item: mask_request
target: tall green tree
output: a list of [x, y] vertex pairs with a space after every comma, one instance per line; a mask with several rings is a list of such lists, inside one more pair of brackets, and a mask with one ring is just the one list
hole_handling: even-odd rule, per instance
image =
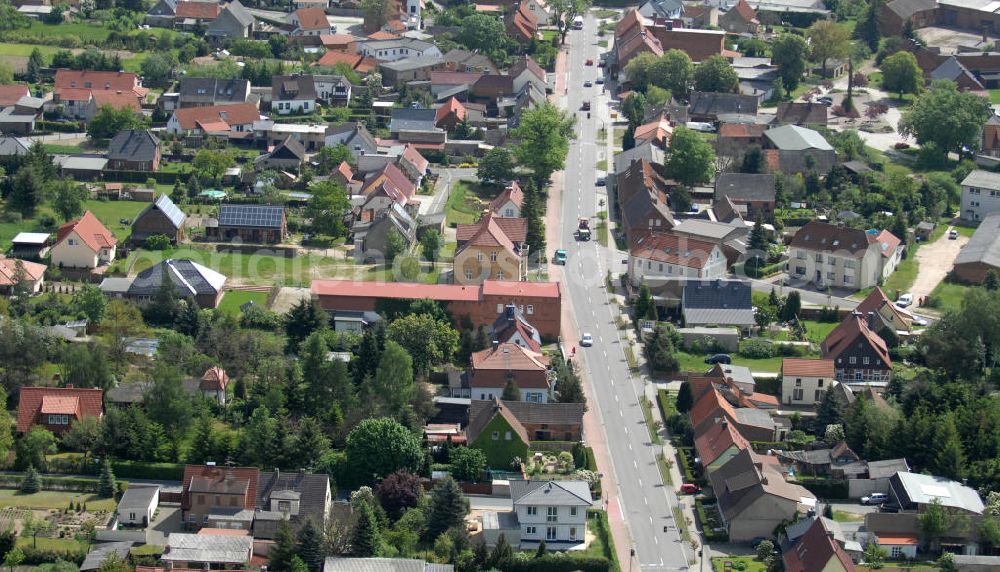
[[959, 92], [954, 82], [942, 80], [933, 82], [930, 89], [919, 96], [911, 107], [905, 111], [899, 125], [899, 132], [904, 135], [913, 135], [922, 146], [933, 142], [941, 154], [953, 151], [960, 152], [963, 147], [975, 148], [979, 142], [983, 125], [992, 113], [988, 99], [969, 92]]
[[52, 198], [52, 207], [64, 222], [79, 216], [83, 213], [83, 201], [90, 197], [87, 190], [70, 179], [59, 179], [50, 183], [48, 192]]
[[417, 389], [414, 383], [413, 368], [413, 361], [406, 349], [390, 339], [386, 341], [375, 376], [374, 385], [376, 395], [383, 401], [387, 415], [398, 417], [402, 414], [404, 409], [415, 396]]
[[351, 544], [351, 552], [354, 557], [367, 558], [380, 556], [382, 542], [378, 523], [373, 508], [369, 502], [360, 502], [355, 509], [355, 521]]
[[932, 470], [934, 474], [955, 480], [961, 481], [966, 469], [966, 461], [961, 441], [954, 421], [951, 415], [944, 415], [938, 423], [934, 438], [931, 442], [934, 449]]
[[453, 527], [462, 526], [465, 518], [469, 511], [468, 502], [463, 495], [461, 490], [455, 480], [450, 477], [440, 480], [431, 492], [431, 498], [428, 518], [427, 537], [435, 539], [441, 534]]
[[153, 370], [153, 384], [144, 398], [143, 402], [151, 418], [176, 436], [187, 431], [193, 416], [193, 402], [191, 394], [183, 388], [183, 374], [171, 364], [158, 363]]
[[477, 168], [477, 177], [481, 183], [485, 184], [494, 183], [500, 183], [513, 180], [515, 173], [515, 167], [514, 158], [510, 150], [505, 147], [494, 147], [483, 156], [480, 161]]
[[451, 469], [451, 474], [458, 480], [466, 482], [478, 482], [481, 475], [487, 466], [487, 460], [484, 452], [480, 449], [468, 447], [460, 447], [453, 450], [450, 455]]
[[46, 455], [57, 452], [56, 439], [52, 432], [39, 425], [33, 425], [15, 444], [16, 458], [16, 467], [25, 468], [30, 466], [43, 470], [47, 467]]
[[366, 26], [372, 29], [381, 29], [389, 20], [395, 5], [388, 0], [361, 0], [359, 6], [364, 14]]
[[869, 0], [868, 7], [863, 16], [859, 18], [854, 30], [854, 36], [865, 43], [871, 53], [878, 51], [881, 38], [881, 27], [880, 23], [881, 15], [882, 0]]
[[709, 181], [715, 173], [715, 152], [710, 144], [693, 131], [679, 126], [674, 132], [670, 141], [669, 156], [665, 165], [668, 175], [689, 188]]
[[423, 458], [419, 440], [406, 428], [391, 418], [382, 417], [365, 419], [354, 428], [347, 437], [346, 448], [347, 461], [358, 483], [370, 483], [399, 470], [405, 470], [411, 473], [417, 473]]
[[[674, 95], [680, 97], [686, 97], [693, 82], [697, 84], [698, 76], [694, 65], [686, 52], [676, 49], [668, 50], [657, 60], [651, 65], [651, 87], [658, 87], [668, 90]], [[729, 73], [721, 69], [720, 76], [724, 82], [728, 82]], [[721, 67], [716, 63], [711, 66]]]
[[42, 487], [40, 475], [34, 467], [29, 465], [21, 482], [19, 491], [24, 494], [33, 494], [41, 491]]
[[806, 32], [811, 44], [813, 60], [821, 62], [823, 78], [827, 77], [827, 64], [830, 59], [847, 59], [850, 48], [850, 31], [845, 25], [837, 23], [832, 20], [822, 19], [813, 23]]
[[481, 13], [476, 13], [462, 19], [460, 30], [455, 38], [457, 42], [463, 45], [469, 50], [487, 53], [494, 53], [505, 48], [510, 41], [505, 29], [503, 21], [489, 14]]
[[323, 329], [327, 323], [327, 315], [315, 300], [310, 298], [302, 300], [290, 309], [284, 318], [284, 324], [287, 341], [286, 351], [292, 352], [297, 351], [302, 341], [315, 331]]
[[314, 233], [336, 237], [341, 237], [345, 235], [347, 230], [344, 220], [345, 215], [350, 208], [350, 202], [345, 188], [340, 183], [330, 180], [315, 183], [310, 186], [311, 197], [306, 208], [306, 216], [312, 220], [311, 227]]
[[526, 182], [523, 189], [524, 193], [524, 200], [522, 204], [521, 214], [527, 221], [527, 230], [526, 243], [529, 248], [529, 255], [540, 256], [546, 252], [544, 209], [543, 197], [533, 182]]
[[806, 69], [806, 62], [809, 51], [809, 46], [800, 36], [786, 33], [778, 37], [772, 45], [772, 63], [777, 66], [779, 76], [785, 89], [789, 91], [795, 90], [798, 86]]
[[695, 68], [693, 76], [695, 90], [701, 92], [713, 92], [732, 93], [737, 91], [739, 80], [738, 76], [728, 59], [720, 55], [714, 55], [705, 59]]
[[410, 314], [393, 321], [386, 330], [387, 338], [398, 344], [407, 351], [412, 359], [414, 371], [422, 375], [427, 373], [432, 365], [447, 363], [458, 349], [459, 334], [451, 325], [428, 314]]
[[[294, 458], [298, 460], [299, 464], [306, 468], [311, 468], [316, 466], [330, 448], [330, 441], [323, 432], [322, 428], [316, 420], [310, 417], [303, 417], [299, 423], [298, 430], [293, 442], [294, 450]], [[312, 564], [306, 558], [307, 564]]]
[[523, 113], [519, 125], [510, 133], [517, 142], [514, 148], [514, 154], [520, 164], [531, 170], [537, 186], [540, 188], [547, 184], [553, 172], [563, 169], [569, 148], [569, 140], [573, 133], [574, 120], [566, 116], [565, 112], [550, 103], [546, 102]]
[[901, 100], [904, 93], [918, 93], [923, 79], [923, 75], [913, 54], [907, 51], [900, 51], [882, 60], [881, 69], [883, 74], [882, 85], [887, 92], [896, 92]]
[[274, 538], [274, 543], [269, 552], [269, 569], [279, 572], [290, 572], [293, 558], [297, 549], [295, 536], [289, 523], [283, 520], [280, 523]]
[[323, 568], [326, 555], [323, 549], [323, 535], [311, 517], [307, 517], [297, 533], [297, 554], [302, 560], [310, 572], [320, 572]]
[[45, 60], [41, 50], [36, 46], [32, 51], [27, 62], [26, 73], [26, 78], [28, 82], [35, 83], [38, 81], [40, 72], [45, 66]]
[[147, 127], [147, 121], [133, 110], [128, 108], [115, 108], [109, 105], [102, 106], [88, 124], [87, 129], [88, 136], [94, 139], [110, 139], [121, 131], [131, 129], [141, 129]]
[[113, 498], [116, 491], [116, 480], [109, 459], [105, 458], [103, 462], [98, 481], [98, 495], [107, 498]]
[[421, 252], [424, 258], [432, 262], [437, 261], [440, 255], [440, 251], [444, 244], [444, 242], [439, 232], [435, 229], [429, 229], [420, 237]]

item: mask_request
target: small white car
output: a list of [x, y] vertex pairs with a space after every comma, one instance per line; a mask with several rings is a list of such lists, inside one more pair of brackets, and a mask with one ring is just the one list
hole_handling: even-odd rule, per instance
[[902, 308], [905, 308], [909, 306], [913, 303], [913, 296], [910, 292], [905, 294], [902, 294], [896, 302], [896, 305]]
[[959, 237], [959, 232], [955, 229], [951, 229], [948, 234], [950, 240], [955, 240]]
[[593, 338], [591, 334], [586, 332], [582, 334], [581, 343], [580, 341], [582, 347], [591, 347], [593, 344]]
[[926, 318], [919, 316], [914, 316], [912, 323], [917, 326], [925, 327], [928, 325], [928, 321]]

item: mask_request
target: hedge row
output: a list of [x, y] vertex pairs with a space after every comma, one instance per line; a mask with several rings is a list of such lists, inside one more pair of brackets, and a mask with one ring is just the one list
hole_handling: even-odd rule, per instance
[[112, 470], [117, 478], [169, 480], [179, 481], [183, 480], [184, 468], [185, 464], [160, 462], [162, 463], [134, 461], [112, 461]]
[[665, 389], [659, 389], [657, 395], [657, 401], [660, 411], [662, 419], [664, 423], [676, 412], [671, 402], [669, 392]]
[[743, 269], [748, 277], [758, 279], [775, 275], [783, 272], [784, 268], [785, 262], [781, 261], [773, 264], [765, 265], [744, 264]]
[[542, 557], [525, 560], [514, 560], [505, 566], [505, 572], [611, 572], [611, 565], [608, 559], [601, 557], [549, 553]]
[[[43, 490], [49, 490], [79, 492], [96, 493], [98, 490], [99, 483], [97, 478], [66, 477], [59, 477], [43, 476], [41, 479]], [[20, 474], [13, 474], [5, 473], [0, 476], [0, 488], [19, 488], [24, 477]], [[127, 483], [119, 481], [119, 485], [125, 487]]]
[[[595, 455], [592, 447], [586, 446], [584, 448], [586, 459], [586, 469], [595, 473], [599, 473]], [[602, 484], [599, 478], [591, 488], [592, 490], [592, 495], [596, 498], [602, 498]]]
[[60, 560], [71, 562], [77, 565], [82, 564], [88, 552], [84, 549], [76, 550], [65, 550], [43, 549], [35, 548], [29, 545], [19, 546], [25, 557], [22, 564], [35, 566], [47, 563], [53, 563]]
[[720, 542], [724, 543], [729, 541], [728, 533], [724, 532], [717, 532], [713, 530], [708, 518], [706, 510], [701, 499], [695, 499], [696, 514], [705, 542]]
[[43, 131], [47, 131], [63, 133], [76, 133], [84, 131], [84, 130], [81, 124], [77, 122], [60, 122], [41, 120], [37, 120], [35, 123], [36, 130]]
[[679, 447], [677, 450], [677, 456], [681, 466], [681, 470], [684, 477], [684, 482], [693, 484], [704, 485], [705, 481], [701, 477], [697, 476], [687, 457], [689, 456], [694, 457], [694, 450], [690, 447]]
[[817, 496], [817, 498], [827, 500], [843, 500], [849, 498], [849, 490], [848, 483], [843, 480], [821, 479], [800, 479], [798, 483]]

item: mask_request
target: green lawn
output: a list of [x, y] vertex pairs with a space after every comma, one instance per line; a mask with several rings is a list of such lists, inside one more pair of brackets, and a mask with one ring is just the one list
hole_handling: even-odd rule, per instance
[[589, 527], [594, 536], [593, 540], [589, 546], [580, 554], [588, 556], [603, 557], [607, 558], [610, 563], [609, 572], [620, 572], [621, 569], [616, 554], [613, 538], [611, 537], [607, 514], [605, 511], [592, 509], [587, 511]]
[[593, 11], [595, 18], [603, 20], [603, 19], [616, 18], [621, 14], [619, 11], [608, 9], [597, 9]]
[[972, 237], [978, 227], [976, 226], [955, 225], [954, 227], [958, 232], [961, 236]]
[[224, 274], [231, 280], [237, 280], [241, 283], [267, 285], [275, 284], [308, 286], [313, 278], [353, 278], [356, 273], [350, 263], [332, 258], [308, 255], [292, 258], [263, 254], [222, 253], [203, 248], [184, 247], [158, 251], [139, 250], [130, 256], [130, 261], [134, 260], [133, 272], [140, 272], [166, 258], [190, 259]]
[[947, 282], [942, 282], [931, 292], [931, 297], [940, 298], [940, 303], [935, 310], [944, 313], [953, 310], [958, 310], [971, 287], [966, 285], [958, 284]]
[[70, 552], [87, 551], [89, 546], [74, 539], [66, 538], [50, 538], [38, 537], [36, 540], [28, 537], [18, 537], [15, 544], [23, 549], [27, 547], [36, 546], [38, 550], [44, 550], [56, 552]]
[[27, 44], [0, 42], [0, 56], [13, 56], [28, 57], [36, 47], [39, 49], [43, 55], [50, 56], [64, 49], [55, 46], [51, 46]]
[[1000, 89], [991, 89], [987, 91], [989, 91], [990, 99], [990, 104], [995, 104], [1000, 103]]
[[803, 323], [806, 329], [806, 336], [808, 340], [814, 343], [821, 343], [833, 329], [839, 325], [839, 322], [821, 322], [810, 320], [803, 320]]
[[29, 495], [24, 495], [13, 489], [0, 489], [0, 508], [13, 507], [17, 508], [42, 510], [49, 509], [62, 509], [67, 507], [71, 501], [75, 503], [87, 504], [89, 511], [105, 510], [112, 511], [117, 507], [114, 499], [101, 498], [96, 495], [54, 491], [44, 491]]
[[34, 19], [28, 31], [30, 33], [47, 36], [73, 36], [78, 38], [85, 43], [91, 43], [104, 42], [110, 34], [110, 30], [101, 26], [100, 22], [78, 22], [54, 24], [48, 24]]
[[549, 44], [551, 44], [554, 38], [559, 35], [558, 31], [554, 30], [542, 30], [541, 33], [543, 41]]
[[864, 520], [864, 516], [857, 514], [849, 512], [841, 511], [833, 511], [833, 520], [837, 522], [860, 522]]
[[[744, 358], [734, 353], [732, 356], [733, 364], [748, 367], [754, 372], [767, 372], [776, 373], [780, 372], [782, 357], [777, 357], [762, 359], [752, 359]], [[700, 372], [707, 371], [711, 366], [703, 362], [707, 354], [693, 354], [686, 352], [678, 352], [678, 357], [681, 371], [689, 371]]]
[[[86, 200], [83, 206], [84, 210], [89, 210], [112, 232], [119, 241], [126, 239], [130, 234], [130, 225], [119, 224], [119, 220], [124, 219], [132, 220], [148, 203], [139, 201], [110, 201]], [[6, 222], [0, 223], [0, 251], [7, 250], [14, 236], [21, 232], [34, 232], [55, 231], [55, 228], [45, 229], [38, 224], [39, 217], [47, 214], [59, 221], [47, 205], [40, 208], [35, 218], [17, 222]]]
[[[767, 568], [764, 563], [760, 562], [754, 557], [712, 557], [712, 562], [713, 572], [731, 572], [737, 569], [735, 565], [740, 562], [746, 566], [742, 569], [746, 572], [766, 572]], [[725, 565], [730, 562], [730, 566]]]
[[485, 205], [476, 195], [473, 188], [474, 183], [466, 181], [458, 181], [452, 185], [446, 207], [446, 219], [449, 225], [454, 224], [472, 224], [477, 220]]
[[71, 154], [80, 153], [83, 151], [79, 145], [51, 144], [42, 144], [45, 151], [51, 154]]
[[240, 306], [250, 301], [261, 307], [266, 307], [268, 295], [266, 292], [255, 292], [249, 291], [233, 290], [225, 293], [219, 307], [221, 311], [234, 315], [240, 315]]

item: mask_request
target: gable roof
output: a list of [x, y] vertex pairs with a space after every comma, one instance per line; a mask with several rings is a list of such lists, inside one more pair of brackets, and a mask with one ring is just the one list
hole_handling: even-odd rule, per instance
[[302, 161], [305, 156], [305, 150], [301, 142], [292, 135], [289, 135], [275, 147], [266, 157], [278, 159], [295, 159]]
[[518, 77], [525, 71], [529, 72], [544, 83], [548, 80], [545, 71], [529, 56], [525, 56], [517, 61], [509, 68], [508, 75], [514, 77]]
[[8, 85], [0, 85], [0, 107], [7, 107], [15, 105], [22, 97], [30, 96], [30, 91], [27, 85], [21, 84], [12, 84]]
[[901, 240], [893, 235], [890, 231], [884, 229], [876, 235], [868, 234], [870, 241], [877, 245], [880, 253], [883, 257], [887, 258], [892, 256], [901, 243]]
[[672, 126], [666, 116], [662, 115], [660, 117], [637, 127], [634, 132], [634, 139], [637, 144], [642, 143], [648, 140], [654, 141], [662, 145], [666, 145], [673, 132]]
[[523, 204], [524, 196], [523, 191], [517, 181], [513, 181], [511, 184], [506, 186], [489, 204], [489, 210], [500, 215], [500, 210], [508, 201], [512, 202], [520, 209]]
[[832, 378], [835, 373], [835, 369], [833, 360], [827, 359], [785, 358], [782, 361], [781, 371], [782, 375], [791, 376], [823, 377]]
[[246, 95], [249, 91], [249, 81], [242, 79], [227, 79], [204, 77], [186, 77], [181, 78], [178, 90], [181, 100], [187, 102], [210, 103], [226, 102], [235, 103], [244, 103]]
[[[387, 194], [398, 202], [404, 203], [413, 196], [416, 191], [416, 187], [394, 163], [388, 162], [380, 169], [368, 175], [362, 188], [362, 194], [368, 196], [380, 189], [384, 190]], [[372, 183], [378, 181], [381, 177], [382, 181], [376, 185]]]
[[51, 387], [21, 387], [19, 391], [19, 400], [17, 416], [16, 431], [20, 433], [26, 432], [37, 420], [39, 414], [59, 414], [100, 417], [103, 411], [103, 391], [99, 389], [65, 387], [61, 388]]
[[527, 220], [523, 218], [509, 217], [502, 217], [488, 211], [478, 222], [470, 225], [460, 224], [456, 226], [456, 240], [461, 243], [467, 243], [475, 241], [477, 237], [485, 232], [494, 236], [499, 243], [522, 243], [526, 240], [527, 228]]
[[327, 557], [324, 563], [323, 572], [454, 572], [454, 566], [449, 564], [440, 564], [428, 563], [423, 560], [415, 559], [389, 558], [357, 558]]
[[684, 286], [681, 303], [685, 320], [694, 324], [711, 324], [752, 325], [754, 321], [750, 283], [739, 280], [717, 280], [708, 281], [694, 280], [687, 281]]
[[299, 8], [293, 13], [299, 22], [299, 28], [303, 30], [330, 29], [330, 24], [328, 20], [324, 9], [317, 7]]
[[193, 130], [199, 128], [203, 125], [222, 123], [228, 126], [251, 124], [261, 118], [260, 113], [256, 105], [249, 103], [241, 103], [237, 104], [182, 108], [173, 112], [182, 130]]
[[1000, 211], [985, 216], [967, 244], [960, 250], [955, 260], [955, 264], [973, 264], [979, 262], [996, 267], [1000, 267]]
[[776, 176], [772, 174], [758, 174], [725, 172], [718, 175], [716, 179], [715, 190], [715, 198], [728, 197], [735, 202], [752, 201], [774, 202], [776, 195]]
[[138, 214], [133, 222], [133, 225], [145, 215], [149, 212], [156, 210], [161, 211], [174, 227], [179, 229], [183, 224], [186, 219], [186, 214], [175, 205], [167, 193], [163, 193], [152, 203], [148, 205]]
[[522, 442], [526, 444], [530, 443], [530, 438], [524, 426], [513, 413], [509, 406], [513, 402], [501, 401], [498, 397], [488, 401], [472, 401], [469, 412], [469, 422], [465, 430], [468, 443], [473, 443], [479, 436], [485, 428], [497, 415], [501, 416], [518, 436]]
[[234, 227], [265, 228], [281, 228], [284, 217], [284, 209], [280, 206], [245, 204], [230, 204], [222, 203], [220, 207], [218, 222], [219, 226]]
[[641, 237], [631, 246], [630, 255], [637, 258], [645, 259], [698, 269], [704, 268], [710, 260], [711, 253], [716, 249], [716, 244], [668, 232], [653, 232]]
[[592, 501], [589, 486], [586, 482], [575, 480], [552, 481], [512, 480], [510, 484], [511, 499], [515, 506], [519, 504], [526, 504], [540, 506], [551, 506], [588, 507], [592, 505]]
[[855, 567], [849, 556], [834, 538], [834, 531], [827, 531], [824, 518], [816, 518], [806, 532], [790, 550], [785, 551], [783, 555], [786, 572], [809, 572], [829, 569], [827, 564], [836, 559], [845, 572], [855, 572]]
[[96, 252], [103, 248], [113, 247], [117, 242], [114, 236], [96, 217], [91, 211], [86, 211], [83, 216], [78, 219], [63, 224], [58, 228], [56, 244], [60, 243], [70, 234], [75, 231], [80, 238], [92, 251]]
[[34, 262], [12, 258], [0, 258], [0, 286], [14, 286], [18, 271], [18, 263], [20, 263], [24, 273], [24, 277], [30, 281], [36, 281], [43, 277], [44, 273], [47, 269], [46, 265]]
[[314, 66], [323, 67], [335, 67], [341, 63], [347, 64], [352, 69], [360, 73], [367, 73], [375, 69], [379, 65], [376, 59], [358, 54], [351, 54], [343, 52], [331, 50], [326, 52], [320, 59], [313, 63]]
[[137, 95], [132, 91], [92, 90], [92, 100], [96, 108], [100, 109], [106, 106], [109, 106], [115, 109], [128, 109], [138, 113], [141, 109]]
[[757, 15], [751, 6], [744, 0], [739, 0], [730, 10], [730, 12], [737, 14], [745, 21], [749, 23], [757, 22]]
[[809, 125], [811, 124], [826, 125], [828, 118], [828, 107], [819, 103], [813, 102], [782, 102], [778, 104], [775, 120], [775, 124], [782, 124]]
[[[185, 465], [182, 487], [182, 506], [185, 510], [190, 509], [191, 505], [190, 493], [195, 491], [204, 492], [219, 492], [229, 494], [244, 494], [243, 509], [254, 510], [260, 475], [260, 470], [255, 467], [225, 467], [213, 465]], [[172, 534], [171, 538], [177, 535]]]
[[720, 507], [727, 522], [732, 522], [759, 499], [765, 496], [772, 496], [803, 504], [815, 504], [815, 496], [803, 487], [786, 481], [784, 477], [771, 459], [758, 455], [748, 448], [741, 451], [709, 476]]
[[831, 251], [840, 253], [848, 252], [855, 256], [862, 254], [868, 249], [869, 243], [868, 235], [864, 231], [817, 221], [810, 221], [797, 232], [790, 243], [790, 247], [822, 252]]
[[181, 1], [176, 4], [174, 16], [179, 19], [188, 18], [206, 20], [211, 20], [217, 17], [221, 13], [221, 8], [217, 2], [209, 1]]
[[882, 308], [888, 308], [893, 314], [895, 318], [901, 326], [905, 326], [911, 322], [913, 318], [909, 312], [897, 306], [879, 286], [876, 286], [863, 301], [859, 303], [855, 309], [857, 311], [866, 314], [870, 312], [880, 313]]
[[132, 91], [139, 95], [146, 95], [147, 89], [139, 87], [138, 75], [127, 72], [58, 69], [55, 74], [54, 87], [57, 92], [62, 89], [108, 90], [117, 91]]
[[329, 477], [325, 474], [317, 474], [294, 471], [262, 471], [259, 478], [255, 501], [258, 510], [269, 510], [269, 501], [272, 496], [280, 496], [284, 492], [292, 491], [299, 494], [299, 514], [291, 517], [295, 520], [303, 521], [307, 518], [311, 518], [316, 526], [322, 527], [324, 523], [324, 517], [328, 495], [330, 491]]
[[499, 344], [497, 348], [489, 348], [473, 353], [471, 359], [471, 364], [474, 371], [494, 370], [501, 371], [528, 371], [543, 372], [547, 370], [549, 363], [549, 359], [543, 355], [532, 352], [514, 343]]
[[748, 123], [738, 123], [722, 122], [719, 127], [718, 138], [728, 138], [747, 139], [760, 138], [768, 128], [766, 124]]
[[436, 110], [428, 108], [393, 108], [389, 128], [391, 132], [396, 133], [402, 131], [435, 131], [436, 115]]
[[715, 461], [725, 452], [733, 447], [742, 450], [749, 448], [750, 444], [740, 433], [733, 423], [724, 418], [719, 421], [708, 425], [695, 439], [695, 448], [699, 456], [702, 465], [706, 466], [711, 464]]
[[789, 124], [767, 130], [764, 135], [777, 149], [785, 151], [799, 151], [812, 149], [826, 151], [834, 151], [832, 147], [821, 134], [814, 130], [799, 126]]
[[517, 39], [524, 41], [529, 41], [534, 38], [537, 27], [537, 20], [534, 14], [530, 10], [525, 2], [517, 5], [516, 9], [507, 15], [505, 19], [505, 24], [508, 34]]
[[753, 96], [730, 93], [704, 92], [692, 92], [689, 107], [689, 115], [701, 115], [742, 114], [757, 115], [759, 100]]
[[466, 109], [462, 103], [458, 101], [455, 97], [451, 97], [436, 110], [435, 123], [439, 124], [453, 113], [457, 121], [463, 121], [466, 117], [467, 113]]
[[229, 381], [229, 376], [223, 369], [217, 366], [213, 366], [208, 369], [199, 380], [199, 388], [202, 390], [224, 391]]
[[187, 259], [167, 259], [137, 274], [128, 290], [128, 296], [154, 296], [166, 280], [172, 283], [177, 296], [182, 298], [190, 296], [207, 295], [217, 295], [222, 289], [226, 281], [226, 277], [220, 273]]
[[892, 361], [885, 342], [878, 334], [869, 328], [865, 316], [856, 311], [845, 318], [822, 342], [821, 347], [823, 357], [835, 359], [844, 352], [850, 349], [858, 342], [868, 345], [878, 356], [888, 369], [892, 367]]
[[904, 22], [909, 19], [918, 12], [937, 9], [937, 0], [892, 0], [885, 4], [885, 7], [892, 11]]
[[[582, 425], [586, 406], [580, 403], [561, 403], [553, 402], [541, 403], [522, 401], [499, 401], [520, 423], [539, 424]], [[470, 419], [481, 411], [494, 409], [494, 401], [488, 401], [472, 400], [470, 407]]]
[[316, 92], [314, 79], [312, 75], [277, 75], [272, 77], [272, 100], [315, 100], [317, 96]]
[[109, 160], [150, 161], [155, 160], [159, 151], [159, 138], [152, 132], [145, 129], [132, 129], [118, 132], [110, 141], [107, 155]]
[[985, 508], [982, 500], [976, 490], [961, 483], [944, 477], [920, 474], [909, 472], [899, 472], [895, 476], [910, 502], [918, 504], [929, 504], [938, 499], [944, 507], [957, 508], [977, 514], [982, 514]]

